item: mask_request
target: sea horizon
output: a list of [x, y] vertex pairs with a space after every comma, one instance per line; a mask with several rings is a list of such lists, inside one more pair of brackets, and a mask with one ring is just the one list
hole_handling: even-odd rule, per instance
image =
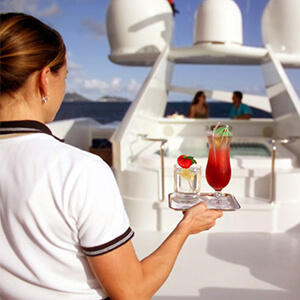
[[[121, 101], [120, 102], [114, 101], [103, 102], [99, 101], [75, 101], [69, 102], [67, 101], [62, 103], [61, 107], [56, 116], [54, 121], [78, 118], [91, 118], [102, 124], [105, 124], [122, 121], [128, 109], [133, 102]], [[214, 118], [228, 118], [232, 103], [222, 102], [208, 102], [210, 114], [209, 117]], [[187, 117], [188, 110], [191, 102], [187, 100], [181, 101], [169, 101], [167, 104], [164, 116], [165, 117], [169, 115], [178, 114]], [[272, 118], [271, 114], [253, 107], [253, 118]]]

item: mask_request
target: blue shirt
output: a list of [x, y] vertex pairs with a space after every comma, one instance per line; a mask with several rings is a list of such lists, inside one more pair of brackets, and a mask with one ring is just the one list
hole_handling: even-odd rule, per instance
[[248, 106], [242, 103], [241, 103], [238, 109], [237, 110], [235, 106], [234, 106], [231, 108], [229, 118], [233, 119], [234, 117], [246, 114], [249, 114], [251, 117], [253, 113], [251, 108]]

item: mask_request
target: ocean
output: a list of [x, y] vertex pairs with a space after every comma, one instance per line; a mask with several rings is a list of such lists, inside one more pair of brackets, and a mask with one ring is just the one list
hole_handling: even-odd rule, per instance
[[[124, 116], [127, 110], [131, 104], [131, 102], [63, 102], [59, 111], [56, 116], [55, 120], [62, 120], [74, 118], [87, 117], [94, 119], [100, 123], [105, 124], [116, 122], [120, 122]], [[211, 102], [207, 104], [209, 105], [210, 117], [217, 118], [228, 118], [229, 112], [232, 105], [231, 103], [217, 102]], [[186, 116], [189, 108], [190, 102], [184, 101], [180, 102], [168, 102], [166, 107], [165, 116], [170, 115], [176, 113], [181, 114]], [[252, 108], [254, 118], [272, 118], [271, 114], [255, 108]]]

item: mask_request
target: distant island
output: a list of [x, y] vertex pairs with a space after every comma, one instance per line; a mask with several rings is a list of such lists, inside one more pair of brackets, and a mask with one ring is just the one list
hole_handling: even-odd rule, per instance
[[130, 100], [126, 98], [113, 96], [106, 95], [94, 101], [87, 98], [77, 93], [66, 93], [63, 101], [66, 102], [129, 102]]
[[79, 94], [75, 93], [66, 93], [63, 101], [66, 102], [90, 102], [92, 101]]
[[98, 100], [96, 101], [101, 102], [129, 102], [129, 99], [121, 97], [110, 96], [106, 95], [108, 96], [104, 96], [102, 97]]

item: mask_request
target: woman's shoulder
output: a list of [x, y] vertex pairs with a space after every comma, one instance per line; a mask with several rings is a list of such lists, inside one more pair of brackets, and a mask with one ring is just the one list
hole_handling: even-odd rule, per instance
[[39, 151], [43, 153], [45, 158], [54, 159], [57, 161], [70, 162], [87, 160], [94, 161], [101, 161], [100, 157], [85, 150], [80, 149], [74, 146], [58, 140], [52, 136], [44, 134], [34, 134], [31, 139], [30, 146], [33, 150], [39, 152]]
[[52, 142], [55, 149], [57, 147], [60, 152], [60, 153], [64, 152], [69, 155], [67, 156], [72, 156], [78, 159], [83, 159], [98, 160], [99, 158], [99, 156], [88, 151], [89, 150], [84, 150], [74, 146], [66, 143], [67, 142], [61, 142], [54, 139], [53, 138]]

